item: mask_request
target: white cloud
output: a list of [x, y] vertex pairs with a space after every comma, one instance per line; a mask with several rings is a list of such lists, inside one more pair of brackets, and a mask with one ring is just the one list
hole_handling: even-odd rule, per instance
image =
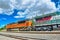
[[58, 3], [58, 10], [60, 13], [60, 0]]
[[16, 17], [15, 15], [14, 18], [24, 18], [25, 13], [22, 12], [18, 12]]
[[18, 12], [17, 15], [25, 15], [25, 13], [23, 12]]
[[2, 10], [4, 10], [0, 8], [0, 14], [2, 14]]
[[[0, 3], [0, 8], [1, 8], [0, 11], [1, 13], [4, 12], [4, 14], [10, 15], [14, 12], [13, 9], [21, 10], [25, 10], [25, 12], [19, 12], [18, 11], [17, 16], [13, 16], [16, 18], [20, 18], [25, 16], [25, 14], [27, 19], [27, 16], [30, 16], [28, 18], [31, 16], [35, 17], [37, 14], [38, 16], [44, 14], [42, 13], [46, 13], [55, 12], [56, 10], [55, 4], [52, 2], [50, 1], [52, 0], [44, 0], [46, 1], [42, 0], [1, 0]], [[1, 11], [2, 8], [4, 10]]]
[[[55, 4], [53, 2], [46, 0], [44, 1], [44, 0], [41, 0], [41, 1], [38, 0], [38, 1], [36, 1], [35, 5], [30, 8], [26, 11], [26, 13], [31, 13], [33, 17], [34, 16], [33, 12], [35, 12], [36, 15], [40, 15], [44, 13], [45, 14], [46, 13], [47, 14], [47, 13], [52, 13], [52, 12], [55, 12], [58, 9], [55, 7]], [[29, 14], [27, 16], [29, 15]], [[31, 16], [31, 15], [30, 16]]]
[[14, 18], [24, 18], [24, 16], [14, 16]]
[[[11, 15], [13, 10], [12, 6], [10, 6], [11, 2], [10, 4], [10, 0], [0, 0], [0, 14], [4, 14]], [[1, 9], [2, 9], [2, 10], [1, 11]]]
[[[39, 16], [39, 15], [42, 15], [42, 13], [51, 13], [56, 11], [56, 7], [55, 7], [55, 4], [53, 2], [51, 2], [51, 0], [45, 0], [45, 1], [44, 0], [26, 0], [24, 1], [24, 0], [14, 0], [14, 3], [12, 3], [16, 9], [23, 10], [23, 9], [27, 9], [25, 10], [24, 14], [27, 14], [26, 17], [29, 16], [28, 18], [30, 17], [31, 18], [30, 16], [32, 15], [33, 17], [35, 16], [34, 14], [35, 14]], [[22, 13], [20, 14], [21, 17]], [[14, 3], [16, 3], [14, 4]], [[12, 1], [13, 2], [13, 1]], [[35, 12], [35, 13], [34, 13]], [[17, 13], [18, 14], [18, 13]]]

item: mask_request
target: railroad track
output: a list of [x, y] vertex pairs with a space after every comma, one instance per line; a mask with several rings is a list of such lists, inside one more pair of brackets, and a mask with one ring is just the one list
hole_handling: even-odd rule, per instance
[[60, 31], [14, 31], [16, 32], [12, 31], [8, 31], [8, 32], [17, 33], [24, 33], [35, 34], [60, 34]]
[[12, 35], [4, 34], [0, 34], [2, 36], [4, 36], [17, 39], [22, 40], [48, 40], [46, 39], [40, 39], [34, 38], [24, 37]]

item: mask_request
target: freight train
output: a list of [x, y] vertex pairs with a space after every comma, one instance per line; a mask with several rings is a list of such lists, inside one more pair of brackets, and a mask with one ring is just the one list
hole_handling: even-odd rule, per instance
[[29, 20], [19, 21], [15, 23], [13, 23], [6, 25], [6, 27], [7, 31], [11, 31], [11, 29], [19, 28], [17, 29], [21, 30], [32, 31], [51, 31], [55, 29], [59, 29], [60, 27], [60, 18], [57, 18], [60, 16], [56, 15], [58, 16], [47, 16], [39, 18], [36, 18], [32, 20]]

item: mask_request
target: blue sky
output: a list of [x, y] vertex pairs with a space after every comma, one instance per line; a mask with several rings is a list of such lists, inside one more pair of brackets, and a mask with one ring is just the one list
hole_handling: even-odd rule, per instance
[[46, 14], [54, 12], [56, 12], [58, 9], [59, 11], [60, 5], [59, 6], [60, 3], [57, 2], [60, 2], [59, 0], [44, 0], [46, 1], [42, 0], [0, 0], [0, 27], [4, 26], [5, 25], [10, 23], [19, 21], [27, 19], [32, 19], [30, 18], [37, 16], [35, 15], [39, 16], [43, 14], [43, 13]]

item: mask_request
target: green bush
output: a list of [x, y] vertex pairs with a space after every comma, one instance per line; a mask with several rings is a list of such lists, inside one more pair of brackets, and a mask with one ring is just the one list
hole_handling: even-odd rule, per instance
[[0, 31], [4, 30], [5, 28], [6, 30], [6, 26], [5, 26], [1, 28], [0, 27]]

